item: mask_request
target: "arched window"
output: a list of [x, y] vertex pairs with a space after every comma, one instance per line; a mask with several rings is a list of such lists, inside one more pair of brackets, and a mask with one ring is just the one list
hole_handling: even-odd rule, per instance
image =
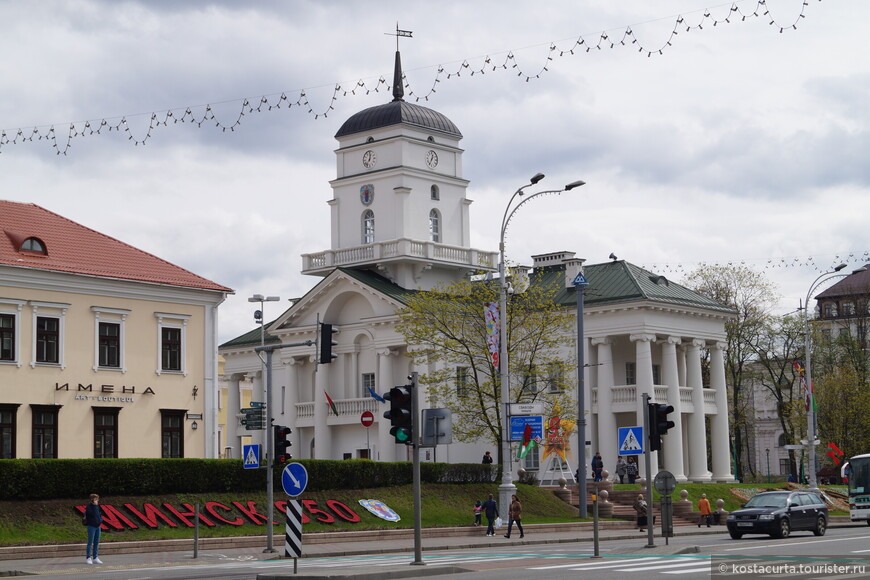
[[430, 241], [436, 242], [440, 242], [440, 217], [438, 211], [435, 209], [431, 209], [429, 216], [429, 225]]
[[25, 240], [22, 244], [20, 250], [42, 254], [46, 254], [45, 245], [38, 239], [34, 237], [30, 237]]
[[787, 440], [786, 435], [785, 433], [781, 433], [778, 438], [778, 445], [779, 447], [783, 447], [787, 444]]
[[374, 243], [375, 225], [375, 220], [373, 211], [370, 209], [366, 209], [362, 215], [362, 244], [369, 244]]
[[439, 189], [437, 185], [433, 184], [430, 189], [430, 190], [431, 195], [430, 196], [431, 200], [439, 200], [440, 198], [440, 193]]

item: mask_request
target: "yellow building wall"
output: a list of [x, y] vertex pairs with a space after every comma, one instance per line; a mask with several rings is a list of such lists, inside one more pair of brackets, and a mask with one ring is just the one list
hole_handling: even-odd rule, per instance
[[[89, 295], [80, 293], [24, 289], [0, 285], [0, 298], [27, 300], [19, 312], [18, 363], [0, 363], [0, 403], [20, 404], [17, 413], [16, 457], [32, 458], [32, 417], [30, 405], [59, 405], [57, 456], [63, 458], [94, 458], [94, 407], [118, 407], [117, 457], [161, 457], [161, 409], [185, 410], [203, 417], [194, 421], [186, 416], [183, 422], [184, 457], [205, 457], [205, 367], [217, 355], [205, 356], [206, 306], [154, 300]], [[33, 302], [69, 304], [62, 319], [62, 365], [45, 364], [31, 365], [34, 340]], [[91, 308], [129, 310], [123, 322], [122, 367], [126, 370], [95, 369], [97, 342], [97, 313]], [[186, 374], [160, 372], [159, 321], [155, 313], [183, 315], [186, 319], [183, 343]], [[38, 313], [50, 316], [60, 314], [61, 310], [37, 304]], [[120, 320], [120, 315], [100, 312], [100, 320]]]

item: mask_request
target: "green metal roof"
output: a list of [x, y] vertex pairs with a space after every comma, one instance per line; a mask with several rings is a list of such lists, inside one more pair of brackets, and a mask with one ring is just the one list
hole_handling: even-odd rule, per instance
[[[584, 275], [587, 281], [584, 303], [589, 306], [645, 301], [687, 307], [694, 307], [732, 314], [733, 309], [665, 278], [623, 260], [584, 266]], [[420, 291], [401, 287], [373, 271], [349, 268], [336, 268], [342, 273], [403, 304], [407, 304], [408, 297]], [[576, 291], [574, 287], [564, 288], [564, 266], [548, 266], [532, 271], [529, 283], [547, 285], [558, 288], [553, 299], [556, 303], [568, 306], [576, 305]], [[260, 326], [223, 344], [218, 348], [228, 348], [259, 345], [260, 341]], [[277, 338], [266, 335], [266, 344], [278, 342]], [[315, 290], [316, 285], [306, 296]]]
[[[623, 260], [584, 266], [584, 275], [588, 283], [586, 287], [584, 299], [585, 304], [590, 306], [642, 301], [648, 301], [682, 306], [708, 309], [726, 313], [734, 312], [731, 308], [663, 277]], [[541, 268], [537, 272], [543, 282], [561, 281], [562, 287], [553, 299], [558, 303], [566, 305], [576, 304], [576, 291], [574, 287], [564, 289], [564, 266]]]

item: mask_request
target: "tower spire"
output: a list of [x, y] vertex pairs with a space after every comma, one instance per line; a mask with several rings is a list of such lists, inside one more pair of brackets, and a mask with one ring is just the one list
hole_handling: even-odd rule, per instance
[[399, 37], [412, 37], [412, 31], [400, 30], [397, 23], [395, 33], [384, 33], [387, 34], [396, 36], [396, 48], [394, 70], [392, 92], [394, 98], [393, 101], [402, 101], [404, 94], [402, 79], [403, 76], [401, 64], [401, 60], [399, 48]]

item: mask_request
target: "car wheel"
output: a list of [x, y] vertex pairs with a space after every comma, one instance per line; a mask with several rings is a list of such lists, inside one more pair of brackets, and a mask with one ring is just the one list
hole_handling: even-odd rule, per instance
[[778, 538], [785, 538], [789, 536], [790, 532], [790, 524], [788, 519], [784, 518], [780, 520], [779, 527], [777, 531], [771, 535]]
[[743, 534], [739, 532], [731, 531], [729, 533], [732, 539], [733, 539], [737, 540], [742, 538]]
[[823, 536], [826, 531], [826, 521], [824, 516], [819, 516], [816, 522], [816, 525], [812, 532], [817, 536]]

